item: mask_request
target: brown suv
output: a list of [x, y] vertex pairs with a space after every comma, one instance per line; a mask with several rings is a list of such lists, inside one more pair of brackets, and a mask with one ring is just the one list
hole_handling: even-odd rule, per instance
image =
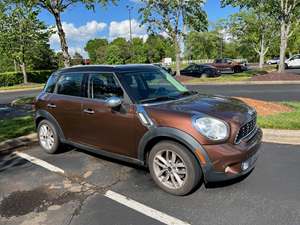
[[210, 96], [189, 91], [164, 70], [152, 65], [125, 65], [121, 66], [88, 66], [72, 67], [55, 72], [49, 79], [44, 89], [36, 99], [36, 123], [40, 145], [49, 153], [56, 153], [63, 143], [98, 153], [107, 156], [147, 166], [154, 180], [161, 188], [170, 193], [178, 195], [184, 195], [188, 193], [201, 182], [220, 181], [234, 178], [250, 172], [254, 167], [262, 137], [262, 133], [256, 124], [256, 111], [239, 100], [217, 96]]

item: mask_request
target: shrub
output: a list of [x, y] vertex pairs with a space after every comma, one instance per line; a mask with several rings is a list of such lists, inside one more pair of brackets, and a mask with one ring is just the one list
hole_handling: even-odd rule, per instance
[[[20, 72], [7, 72], [3, 73], [0, 73], [0, 87], [3, 86], [11, 86], [23, 83], [23, 74]], [[28, 82], [37, 83], [45, 83], [50, 75], [51, 75], [53, 71], [51, 70], [42, 70], [40, 71], [29, 71], [27, 72], [28, 78]]]

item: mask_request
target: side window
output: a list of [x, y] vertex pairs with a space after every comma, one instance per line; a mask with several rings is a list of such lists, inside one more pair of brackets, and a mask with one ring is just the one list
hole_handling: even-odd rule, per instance
[[222, 59], [217, 59], [216, 58], [215, 63], [222, 63]]
[[114, 96], [123, 97], [123, 92], [116, 79], [112, 73], [99, 73], [95, 74], [91, 74], [89, 80], [89, 93], [91, 98], [96, 99], [102, 99], [104, 100], [110, 97]]
[[65, 74], [60, 77], [57, 83], [56, 88], [56, 93], [59, 94], [65, 95], [82, 97], [83, 90], [82, 83], [84, 75], [79, 73], [75, 73], [73, 74]]
[[196, 65], [191, 65], [186, 69], [189, 71], [194, 71], [196, 69]]
[[54, 90], [57, 79], [57, 74], [52, 74], [49, 78], [44, 88], [44, 91], [48, 93], [52, 93]]

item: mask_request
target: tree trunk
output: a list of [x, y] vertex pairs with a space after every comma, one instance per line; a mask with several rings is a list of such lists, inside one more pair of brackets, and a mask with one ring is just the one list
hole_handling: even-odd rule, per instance
[[281, 21], [281, 35], [280, 52], [280, 61], [278, 69], [278, 72], [283, 73], [285, 70], [285, 57], [287, 45], [289, 29], [289, 25], [287, 25], [285, 21]]
[[26, 70], [26, 66], [24, 62], [23, 61], [20, 65], [23, 76], [23, 83], [26, 84], [28, 83], [28, 79]]
[[66, 67], [70, 67], [71, 63], [71, 58], [68, 51], [68, 47], [66, 39], [66, 36], [62, 26], [60, 14], [59, 12], [54, 14], [55, 19], [58, 33], [60, 41], [62, 53], [63, 55], [64, 66]]
[[176, 59], [176, 76], [180, 76], [180, 48], [179, 43], [177, 38], [178, 37], [174, 38], [175, 47]]
[[267, 51], [267, 49], [265, 49], [265, 44], [264, 35], [262, 35], [260, 44], [259, 59], [259, 68], [262, 69], [263, 69], [264, 62], [264, 58]]
[[18, 72], [18, 70], [17, 65], [18, 67], [16, 59], [14, 59], [14, 71], [17, 72]]

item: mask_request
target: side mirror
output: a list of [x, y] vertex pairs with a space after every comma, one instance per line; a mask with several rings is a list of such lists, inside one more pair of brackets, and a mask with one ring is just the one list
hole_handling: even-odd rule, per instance
[[111, 97], [106, 100], [106, 105], [111, 108], [115, 108], [121, 105], [122, 103], [122, 99], [118, 97]]

